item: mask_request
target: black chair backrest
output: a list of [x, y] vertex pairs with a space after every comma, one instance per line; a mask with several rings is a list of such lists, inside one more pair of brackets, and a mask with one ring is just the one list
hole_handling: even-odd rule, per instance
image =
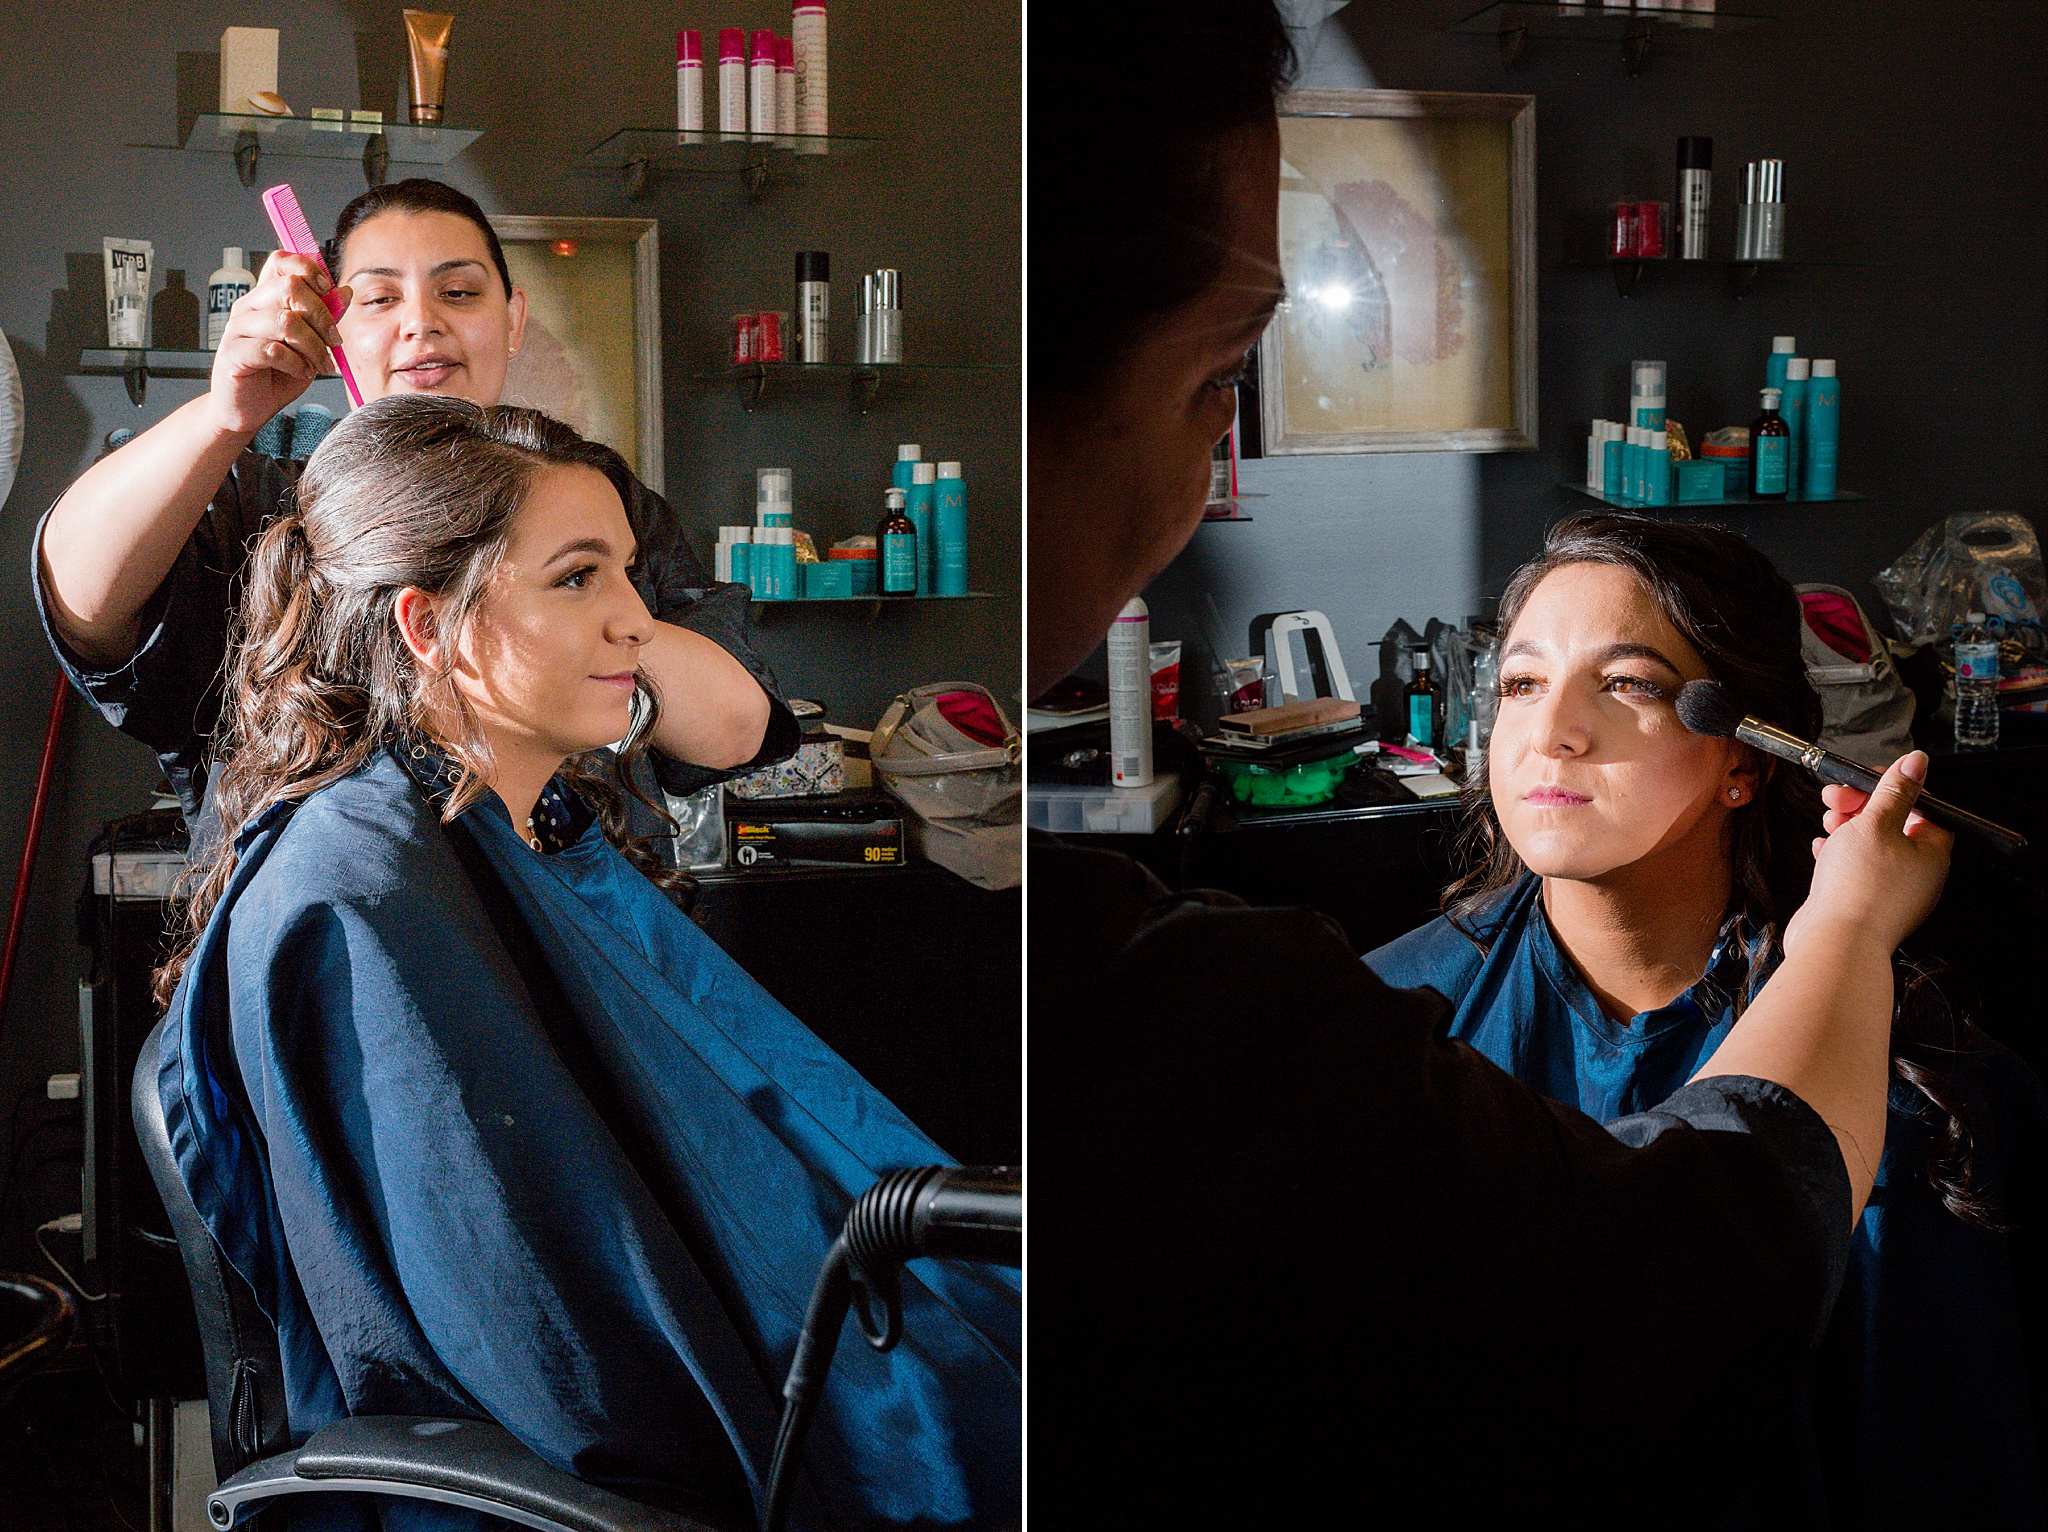
[[4, 1404], [25, 1377], [54, 1361], [67, 1345], [77, 1322], [77, 1306], [68, 1292], [39, 1277], [0, 1272], [0, 1404]]
[[216, 1473], [223, 1480], [257, 1459], [286, 1449], [290, 1445], [282, 1374], [275, 1327], [260, 1308], [250, 1287], [226, 1260], [201, 1218], [176, 1164], [158, 1092], [159, 1052], [166, 1021], [160, 1021], [143, 1043], [132, 1078], [131, 1109], [144, 1160], [166, 1208], [190, 1284], [203, 1349]]

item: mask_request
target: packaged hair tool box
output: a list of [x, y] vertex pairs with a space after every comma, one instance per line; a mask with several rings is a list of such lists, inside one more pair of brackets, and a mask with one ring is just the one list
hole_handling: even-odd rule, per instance
[[727, 800], [728, 866], [734, 871], [755, 872], [824, 868], [892, 868], [904, 865], [904, 828], [901, 810], [892, 800], [875, 791], [851, 791], [833, 794], [754, 801]]

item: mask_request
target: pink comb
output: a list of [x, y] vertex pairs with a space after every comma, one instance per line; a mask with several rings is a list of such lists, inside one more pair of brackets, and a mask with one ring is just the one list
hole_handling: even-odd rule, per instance
[[[262, 200], [276, 234], [284, 248], [294, 253], [312, 258], [332, 280], [321, 255], [319, 242], [315, 239], [294, 193], [288, 184], [281, 184], [264, 191]], [[359, 407], [363, 404], [363, 399], [341, 347], [337, 344], [330, 348], [352, 404]], [[340, 301], [331, 287], [324, 298], [331, 315], [338, 320], [341, 310]]]

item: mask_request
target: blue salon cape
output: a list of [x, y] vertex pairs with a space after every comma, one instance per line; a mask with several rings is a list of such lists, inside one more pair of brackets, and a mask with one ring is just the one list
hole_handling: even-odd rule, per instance
[[[1976, 1161], [2014, 1234], [1992, 1234], [1953, 1217], [1924, 1177], [1930, 1130], [1918, 1093], [1895, 1081], [1877, 1184], [1854, 1236], [1846, 1279], [1804, 1390], [1790, 1417], [1774, 1425], [1733, 1526], [1824, 1528], [2038, 1528], [2044, 1524], [2042, 1410], [2048, 1295], [2042, 1291], [2041, 1175], [2048, 1138], [2048, 1094], [2028, 1066], [1988, 1040], [1980, 1052], [1946, 1061], [1948, 1075], [1983, 1104]], [[1540, 880], [1528, 875], [1474, 925], [1491, 948], [1486, 955], [1442, 918], [1370, 953], [1364, 961], [1391, 986], [1435, 988], [1454, 1008], [1449, 1031], [1543, 1094], [1606, 1121], [1651, 1107], [1689, 1079], [1728, 1034], [1748, 961], [1735, 941], [1723, 939], [1701, 981], [1665, 1007], [1620, 1024], [1607, 1017], [1554, 937], [1540, 900]]]
[[[922, 1133], [753, 981], [606, 842], [585, 807], [564, 850], [542, 857], [521, 842], [494, 794], [444, 828], [423, 780], [387, 752], [353, 777], [263, 815], [238, 837], [239, 862], [173, 1001], [158, 1083], [179, 1166], [209, 1229], [278, 1325], [294, 1440], [348, 1413], [451, 1414], [494, 1418], [556, 1466], [620, 1492], [753, 1524], [764, 1497], [784, 1377], [817, 1272], [852, 1200], [882, 1172], [946, 1159]], [[835, 1527], [1015, 1525], [1020, 1501], [1019, 1287], [1013, 1272], [917, 1261], [904, 1273], [904, 1343], [886, 1356], [845, 1337], [810, 1439], [796, 1521]], [[530, 939], [526, 980], [462, 856], [495, 874]], [[384, 1526], [474, 1526], [467, 1513], [386, 1501]], [[312, 1519], [361, 1526], [365, 1510], [336, 1502]]]

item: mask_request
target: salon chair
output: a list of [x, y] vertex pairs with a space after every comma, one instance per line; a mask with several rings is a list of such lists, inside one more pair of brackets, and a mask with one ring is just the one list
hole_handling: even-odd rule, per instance
[[[192, 1202], [176, 1165], [157, 1089], [163, 1021], [145, 1039], [134, 1069], [130, 1105], [144, 1158], [166, 1208], [191, 1285], [204, 1357], [215, 1469], [222, 1482], [207, 1500], [209, 1521], [222, 1532], [247, 1521], [280, 1497], [303, 1494], [378, 1494], [461, 1506], [546, 1532], [730, 1532], [685, 1515], [632, 1501], [557, 1470], [492, 1421], [435, 1417], [359, 1416], [337, 1421], [291, 1448], [276, 1331], [245, 1282], [222, 1255]], [[894, 1287], [883, 1267], [919, 1255], [1018, 1264], [1021, 1247], [1019, 1190], [1016, 1172], [924, 1168], [887, 1175], [856, 1202], [845, 1231], [826, 1258], [785, 1394], [790, 1400], [777, 1446], [769, 1524], [780, 1526], [811, 1406], [817, 1401], [848, 1306], [850, 1264], [883, 1278], [869, 1302], [891, 1311]], [[890, 1333], [868, 1333], [869, 1343], [882, 1350], [895, 1339]]]
[[77, 1324], [77, 1307], [67, 1291], [38, 1277], [0, 1272], [0, 1406], [6, 1405], [24, 1378], [50, 1364], [63, 1352]]

